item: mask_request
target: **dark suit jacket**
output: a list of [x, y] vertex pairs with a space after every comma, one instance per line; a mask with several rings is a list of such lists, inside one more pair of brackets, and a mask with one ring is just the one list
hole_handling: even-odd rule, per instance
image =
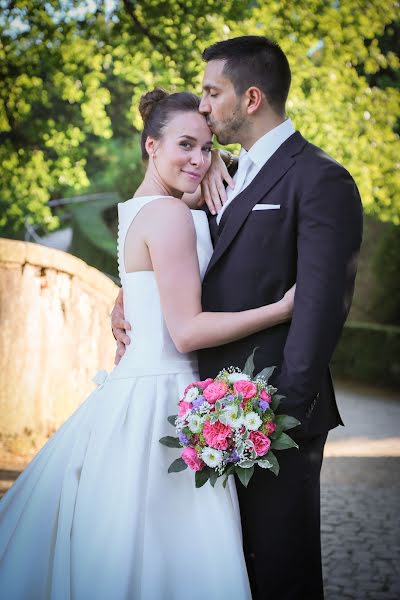
[[[342, 422], [337, 407], [328, 365], [338, 341], [349, 310], [353, 294], [357, 259], [362, 237], [362, 211], [360, 197], [354, 181], [347, 171], [319, 148], [311, 144], [297, 132], [286, 140], [267, 162], [249, 186], [240, 193], [226, 210], [218, 228], [214, 218], [209, 218], [214, 245], [214, 251], [203, 282], [202, 304], [205, 311], [241, 311], [278, 301], [296, 281], [295, 307], [291, 322], [276, 326], [232, 343], [198, 351], [200, 374], [202, 378], [215, 376], [222, 368], [232, 365], [242, 367], [254, 348], [258, 347], [255, 357], [256, 373], [266, 366], [277, 365], [272, 381], [286, 397], [279, 410], [297, 417], [302, 423], [301, 433], [308, 435], [326, 431]], [[252, 210], [256, 204], [278, 204], [281, 208], [273, 210]]]

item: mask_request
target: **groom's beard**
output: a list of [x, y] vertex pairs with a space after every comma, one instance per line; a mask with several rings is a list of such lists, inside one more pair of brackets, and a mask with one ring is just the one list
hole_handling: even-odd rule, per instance
[[211, 130], [217, 138], [218, 142], [222, 145], [236, 143], [240, 143], [241, 133], [242, 128], [245, 126], [245, 121], [238, 105], [233, 113], [231, 118], [223, 121], [218, 121], [213, 119], [212, 115], [207, 115], [207, 122]]

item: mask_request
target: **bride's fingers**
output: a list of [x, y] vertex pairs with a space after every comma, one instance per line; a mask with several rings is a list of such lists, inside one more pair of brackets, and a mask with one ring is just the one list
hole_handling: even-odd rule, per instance
[[215, 215], [216, 214], [216, 210], [212, 199], [210, 193], [208, 185], [208, 181], [207, 183], [204, 179], [201, 185], [202, 191], [202, 195], [204, 199], [204, 200], [208, 207], [211, 213], [211, 214]]
[[210, 190], [210, 194], [215, 208], [217, 212], [222, 208], [222, 200], [218, 191], [215, 180], [211, 180], [209, 186]]
[[113, 329], [113, 331], [117, 344], [123, 344], [124, 346], [129, 345], [131, 341], [129, 337], [126, 333], [124, 329]]
[[232, 189], [234, 189], [235, 183], [233, 179], [230, 175], [228, 171], [229, 170], [226, 170], [226, 174], [224, 175], [224, 179], [228, 186]]
[[227, 199], [227, 195], [226, 190], [223, 184], [223, 181], [216, 181], [216, 184], [217, 192], [221, 201], [222, 205], [223, 205], [226, 203]]
[[131, 328], [129, 322], [124, 320], [123, 315], [122, 317], [118, 315], [113, 315], [112, 320], [112, 325], [113, 329], [118, 330], [120, 329], [125, 330], [130, 330]]

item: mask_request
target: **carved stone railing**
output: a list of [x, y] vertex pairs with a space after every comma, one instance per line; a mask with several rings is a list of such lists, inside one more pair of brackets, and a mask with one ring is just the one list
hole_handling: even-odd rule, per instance
[[32, 243], [4, 239], [0, 240], [0, 445], [15, 452], [27, 450], [29, 446], [38, 446], [69, 416], [95, 387], [91, 380], [96, 371], [102, 368], [109, 370], [113, 367], [115, 344], [111, 333], [109, 314], [119, 288], [103, 274], [72, 255]]

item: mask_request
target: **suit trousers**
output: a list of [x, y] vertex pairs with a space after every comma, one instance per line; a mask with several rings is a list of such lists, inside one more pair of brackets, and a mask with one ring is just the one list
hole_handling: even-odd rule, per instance
[[244, 550], [253, 600], [323, 600], [323, 592], [320, 533], [320, 472], [327, 433], [297, 441], [301, 447], [275, 452], [280, 465], [280, 472], [277, 477], [269, 471], [256, 467], [247, 489], [236, 480], [242, 523]]

